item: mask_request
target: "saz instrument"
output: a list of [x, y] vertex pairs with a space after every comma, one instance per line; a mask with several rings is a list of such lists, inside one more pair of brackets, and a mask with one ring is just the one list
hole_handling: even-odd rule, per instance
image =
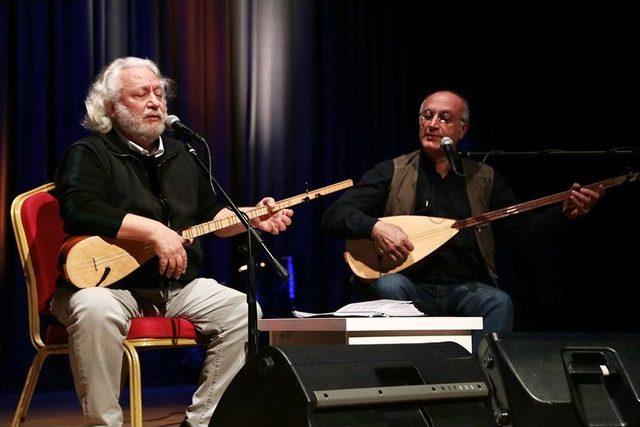
[[[82, 288], [99, 286], [106, 287], [122, 279], [155, 256], [154, 249], [152, 245], [137, 241], [102, 237], [98, 236], [79, 236], [71, 238], [64, 243], [59, 254], [59, 267], [66, 280], [77, 287]], [[281, 210], [353, 186], [352, 180], [347, 180], [311, 191], [277, 202], [274, 211]], [[235, 214], [190, 227], [179, 233], [185, 239], [191, 240], [197, 237], [232, 226], [240, 222]], [[268, 214], [268, 208], [264, 206], [243, 211], [251, 219]]]
[[[409, 215], [384, 217], [378, 220], [401, 227], [414, 245], [414, 249], [403, 263], [399, 265], [390, 259], [387, 255], [380, 252], [373, 240], [367, 239], [347, 240], [344, 255], [345, 260], [355, 275], [365, 281], [371, 282], [387, 274], [402, 271], [412, 266], [436, 250], [463, 229], [488, 223], [492, 221], [563, 201], [569, 198], [571, 194], [571, 190], [563, 192], [460, 220], [435, 217]], [[617, 177], [609, 179], [582, 187], [594, 190], [601, 186], [605, 189], [638, 179], [638, 173], [631, 173]]]

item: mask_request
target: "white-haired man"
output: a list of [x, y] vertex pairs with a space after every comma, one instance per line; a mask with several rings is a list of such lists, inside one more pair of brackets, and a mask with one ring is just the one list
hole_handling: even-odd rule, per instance
[[[70, 348], [70, 359], [76, 388], [88, 426], [121, 426], [123, 421], [122, 410], [118, 402], [123, 355], [122, 344], [132, 317], [142, 316], [142, 306], [153, 306], [160, 315], [183, 317], [192, 321], [200, 334], [218, 336], [208, 345], [200, 382], [186, 413], [185, 426], [206, 426], [225, 388], [243, 364], [247, 337], [247, 313], [244, 294], [219, 284], [214, 280], [195, 277], [203, 256], [198, 242], [186, 242], [176, 231], [202, 222], [232, 214], [214, 199], [207, 179], [181, 143], [163, 134], [171, 83], [151, 60], [132, 57], [116, 59], [95, 79], [85, 102], [87, 111], [83, 124], [94, 133], [74, 143], [64, 155], [56, 175], [56, 187], [66, 231], [73, 235], [100, 235], [144, 242], [152, 246], [157, 257], [109, 288], [96, 287], [79, 290], [61, 281], [52, 300], [52, 312], [68, 328]], [[280, 210], [253, 221], [253, 226], [274, 234], [284, 231], [291, 222], [292, 210]], [[243, 231], [241, 224], [217, 232], [218, 236], [227, 237]], [[258, 204], [273, 209], [275, 203], [272, 198], [265, 198]]]

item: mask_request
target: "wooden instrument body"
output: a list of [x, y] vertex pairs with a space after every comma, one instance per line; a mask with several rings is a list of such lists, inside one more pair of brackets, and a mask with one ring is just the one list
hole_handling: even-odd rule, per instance
[[[378, 249], [371, 239], [347, 240], [344, 256], [345, 260], [355, 275], [365, 282], [371, 282], [386, 274], [398, 272], [407, 269], [427, 256], [449, 240], [460, 230], [471, 227], [476, 227], [503, 218], [564, 201], [571, 197], [572, 192], [570, 190], [478, 215], [467, 219], [455, 220], [445, 218], [405, 215], [379, 218], [380, 221], [386, 222], [400, 227], [408, 236], [415, 248], [401, 265], [395, 263]], [[630, 173], [583, 186], [592, 190], [605, 189], [617, 186], [627, 182], [634, 182], [638, 180], [640, 173]]]
[[400, 216], [383, 217], [378, 220], [401, 227], [414, 245], [414, 249], [403, 263], [398, 265], [385, 254], [381, 253], [375, 246], [374, 241], [367, 239], [347, 240], [344, 257], [354, 274], [363, 280], [368, 282], [376, 280], [383, 275], [404, 270], [426, 257], [456, 235], [459, 230], [453, 227], [456, 221], [452, 219], [422, 216], [402, 215]]
[[[152, 245], [137, 241], [108, 238], [100, 236], [75, 236], [66, 241], [60, 250], [58, 261], [59, 268], [66, 280], [79, 288], [83, 288], [99, 286], [103, 287], [108, 286], [122, 279], [137, 269], [155, 256], [154, 249]], [[273, 212], [316, 199], [327, 194], [342, 190], [353, 186], [353, 181], [349, 179], [288, 198], [277, 202]], [[241, 222], [235, 215], [231, 214], [205, 223], [199, 224], [180, 231], [181, 236], [187, 240], [191, 240], [200, 236], [230, 227]], [[266, 206], [259, 206], [243, 211], [250, 220], [270, 213]]]
[[[109, 286], [134, 271], [143, 264], [153, 258], [154, 254], [153, 249], [140, 242], [108, 238], [100, 236], [77, 236], [65, 242], [60, 252], [60, 266], [66, 280], [81, 288], [98, 286], [103, 287]], [[71, 265], [74, 268], [66, 268]]]

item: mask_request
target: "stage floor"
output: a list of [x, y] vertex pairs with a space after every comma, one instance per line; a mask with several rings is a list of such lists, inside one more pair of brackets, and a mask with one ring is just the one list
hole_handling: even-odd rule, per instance
[[[37, 388], [25, 421], [21, 426], [30, 427], [75, 427], [82, 426], [81, 411], [80, 406], [74, 391], [40, 391]], [[145, 427], [163, 427], [178, 426], [184, 417], [184, 413], [191, 400], [191, 396], [195, 389], [193, 385], [183, 385], [168, 387], [147, 387], [143, 389], [143, 419]], [[0, 395], [0, 426], [10, 426], [19, 396], [15, 394]], [[121, 403], [123, 405], [125, 421], [124, 426], [129, 426], [128, 402], [129, 390], [123, 389]]]

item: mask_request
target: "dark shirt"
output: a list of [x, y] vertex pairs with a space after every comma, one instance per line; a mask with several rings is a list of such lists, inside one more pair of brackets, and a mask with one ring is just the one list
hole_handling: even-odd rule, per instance
[[[370, 238], [371, 230], [377, 219], [383, 215], [394, 170], [393, 160], [386, 160], [365, 173], [359, 183], [352, 189], [341, 196], [323, 215], [323, 229], [346, 238]], [[442, 285], [457, 284], [470, 281], [479, 281], [491, 283], [487, 268], [481, 254], [472, 227], [463, 230], [424, 260], [403, 273], [415, 282]], [[465, 179], [451, 172], [443, 178], [438, 174], [433, 164], [426, 155], [421, 154], [416, 193], [416, 202], [413, 214], [454, 219], [464, 219], [472, 216], [466, 189]], [[494, 210], [517, 203], [512, 191], [499, 174], [495, 173], [494, 181], [490, 201], [490, 209]]]
[[[212, 195], [208, 181], [194, 160], [186, 151], [183, 144], [167, 136], [163, 136], [165, 153], [156, 158], [142, 156], [130, 150], [114, 130], [107, 134], [93, 134], [73, 144], [63, 156], [56, 175], [56, 194], [60, 202], [60, 210], [66, 232], [72, 235], [100, 235], [108, 237], [116, 237], [125, 216], [130, 213], [157, 220], [177, 231], [212, 219], [223, 207]], [[197, 239], [194, 243], [185, 247], [188, 259], [187, 270], [178, 280], [169, 279], [159, 274], [158, 259], [154, 258], [123, 279], [110, 287], [115, 288], [135, 288], [184, 285], [195, 278], [203, 259], [202, 250]]]

